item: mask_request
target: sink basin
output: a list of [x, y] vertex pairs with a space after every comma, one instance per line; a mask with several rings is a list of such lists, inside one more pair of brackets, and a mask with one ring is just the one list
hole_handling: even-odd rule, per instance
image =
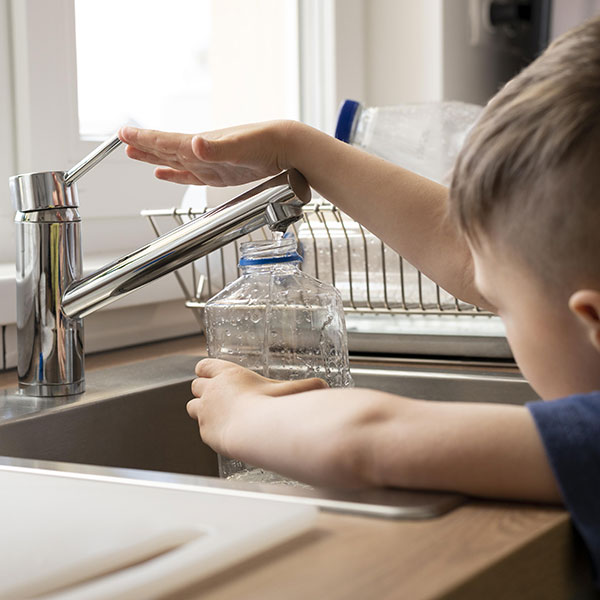
[[[292, 496], [332, 509], [375, 514], [379, 516], [421, 518], [441, 514], [465, 500], [456, 494], [386, 490], [353, 493], [264, 484], [243, 484], [212, 479], [218, 475], [216, 453], [201, 441], [196, 423], [187, 416], [185, 405], [191, 397], [190, 384], [197, 357], [180, 355], [95, 371], [88, 374], [86, 392], [79, 396], [50, 399], [26, 398], [13, 391], [4, 391], [0, 398], [0, 456], [137, 470], [162, 472], [164, 480], [174, 481], [172, 474], [201, 476], [203, 485], [218, 486], [241, 491]], [[373, 388], [418, 398], [441, 400], [471, 400], [520, 403], [535, 399], [535, 394], [518, 374], [472, 367], [451, 368], [447, 365], [421, 363], [399, 367], [392, 363], [364, 361], [355, 362], [353, 376], [357, 386]], [[138, 473], [131, 476], [143, 478], [147, 475]], [[176, 481], [191, 482], [186, 478]]]
[[0, 417], [0, 455], [55, 461], [61, 461], [97, 465], [218, 476], [216, 454], [200, 440], [196, 423], [187, 416], [185, 405], [192, 397], [190, 386], [197, 358], [186, 356], [177, 356], [90, 372], [87, 376], [87, 391], [80, 396], [51, 399], [43, 399], [41, 409], [37, 404], [38, 400], [5, 393], [4, 400], [0, 395], [0, 413], [10, 411], [10, 417], [3, 422]]

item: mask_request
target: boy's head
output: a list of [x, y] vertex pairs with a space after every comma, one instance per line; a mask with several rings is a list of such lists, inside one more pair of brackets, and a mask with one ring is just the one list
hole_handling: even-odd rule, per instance
[[[482, 281], [492, 303], [501, 295], [523, 319], [524, 307], [533, 296], [548, 309], [547, 320], [539, 322], [537, 328], [555, 329], [563, 351], [573, 353], [575, 340], [587, 339], [595, 353], [588, 367], [600, 374], [600, 190], [600, 18], [596, 18], [562, 36], [541, 56], [504, 87], [489, 103], [471, 132], [456, 162], [450, 190], [450, 211], [469, 241], [474, 254], [478, 286]], [[521, 285], [515, 290], [517, 297], [506, 298], [507, 291], [499, 288], [498, 271], [505, 266], [506, 271], [522, 275]], [[574, 389], [574, 381], [556, 386], [545, 395], [585, 391], [591, 386], [600, 388], [600, 381], [591, 376], [582, 389]], [[513, 332], [512, 347], [518, 357], [514, 341], [520, 332]]]

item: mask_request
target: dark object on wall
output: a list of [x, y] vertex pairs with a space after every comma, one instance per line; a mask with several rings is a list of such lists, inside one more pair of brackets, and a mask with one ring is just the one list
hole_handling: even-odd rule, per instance
[[442, 39], [443, 61], [443, 99], [456, 100], [483, 105], [506, 83], [543, 51], [551, 38], [551, 20], [552, 0], [456, 0], [443, 6], [443, 32]]
[[550, 35], [550, 22], [551, 4], [550, 0], [512, 0], [504, 1], [496, 0], [489, 5], [489, 25], [506, 38], [508, 44], [514, 47], [516, 53], [520, 54], [525, 65], [535, 59], [545, 48], [548, 44]]

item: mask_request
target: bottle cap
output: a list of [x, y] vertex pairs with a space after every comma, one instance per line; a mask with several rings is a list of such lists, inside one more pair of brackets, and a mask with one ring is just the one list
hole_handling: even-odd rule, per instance
[[355, 100], [346, 99], [342, 104], [339, 111], [335, 134], [336, 138], [347, 143], [351, 143], [352, 136], [354, 132], [356, 118], [361, 108], [361, 104]]
[[294, 262], [302, 262], [303, 260], [302, 256], [296, 252], [288, 255], [282, 256], [276, 256], [265, 258], [241, 258], [239, 262], [239, 266], [251, 266], [258, 265], [279, 263]]
[[239, 262], [239, 267], [278, 263], [295, 262], [302, 262], [303, 258], [297, 251], [297, 243], [294, 236], [287, 233], [282, 238], [275, 240], [254, 241], [246, 242], [241, 244], [241, 258]]

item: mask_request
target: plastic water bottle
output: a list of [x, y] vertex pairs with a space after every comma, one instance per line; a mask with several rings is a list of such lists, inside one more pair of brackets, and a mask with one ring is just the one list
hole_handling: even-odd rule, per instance
[[362, 148], [400, 166], [441, 183], [447, 184], [457, 155], [464, 142], [468, 132], [482, 112], [482, 106], [455, 101], [406, 104], [384, 107], [366, 107], [353, 100], [345, 100], [340, 108], [335, 134], [336, 138]]
[[[302, 258], [297, 252], [297, 242], [292, 236], [275, 240], [255, 241], [242, 244], [240, 264], [242, 275], [205, 304], [206, 331], [209, 356], [229, 360], [269, 378], [281, 380], [295, 380], [316, 377], [323, 379], [332, 387], [344, 387], [353, 385], [350, 373], [346, 329], [341, 296], [335, 288], [304, 273], [299, 268]], [[281, 476], [251, 466], [237, 460], [219, 457], [220, 476], [244, 481], [287, 482]]]

